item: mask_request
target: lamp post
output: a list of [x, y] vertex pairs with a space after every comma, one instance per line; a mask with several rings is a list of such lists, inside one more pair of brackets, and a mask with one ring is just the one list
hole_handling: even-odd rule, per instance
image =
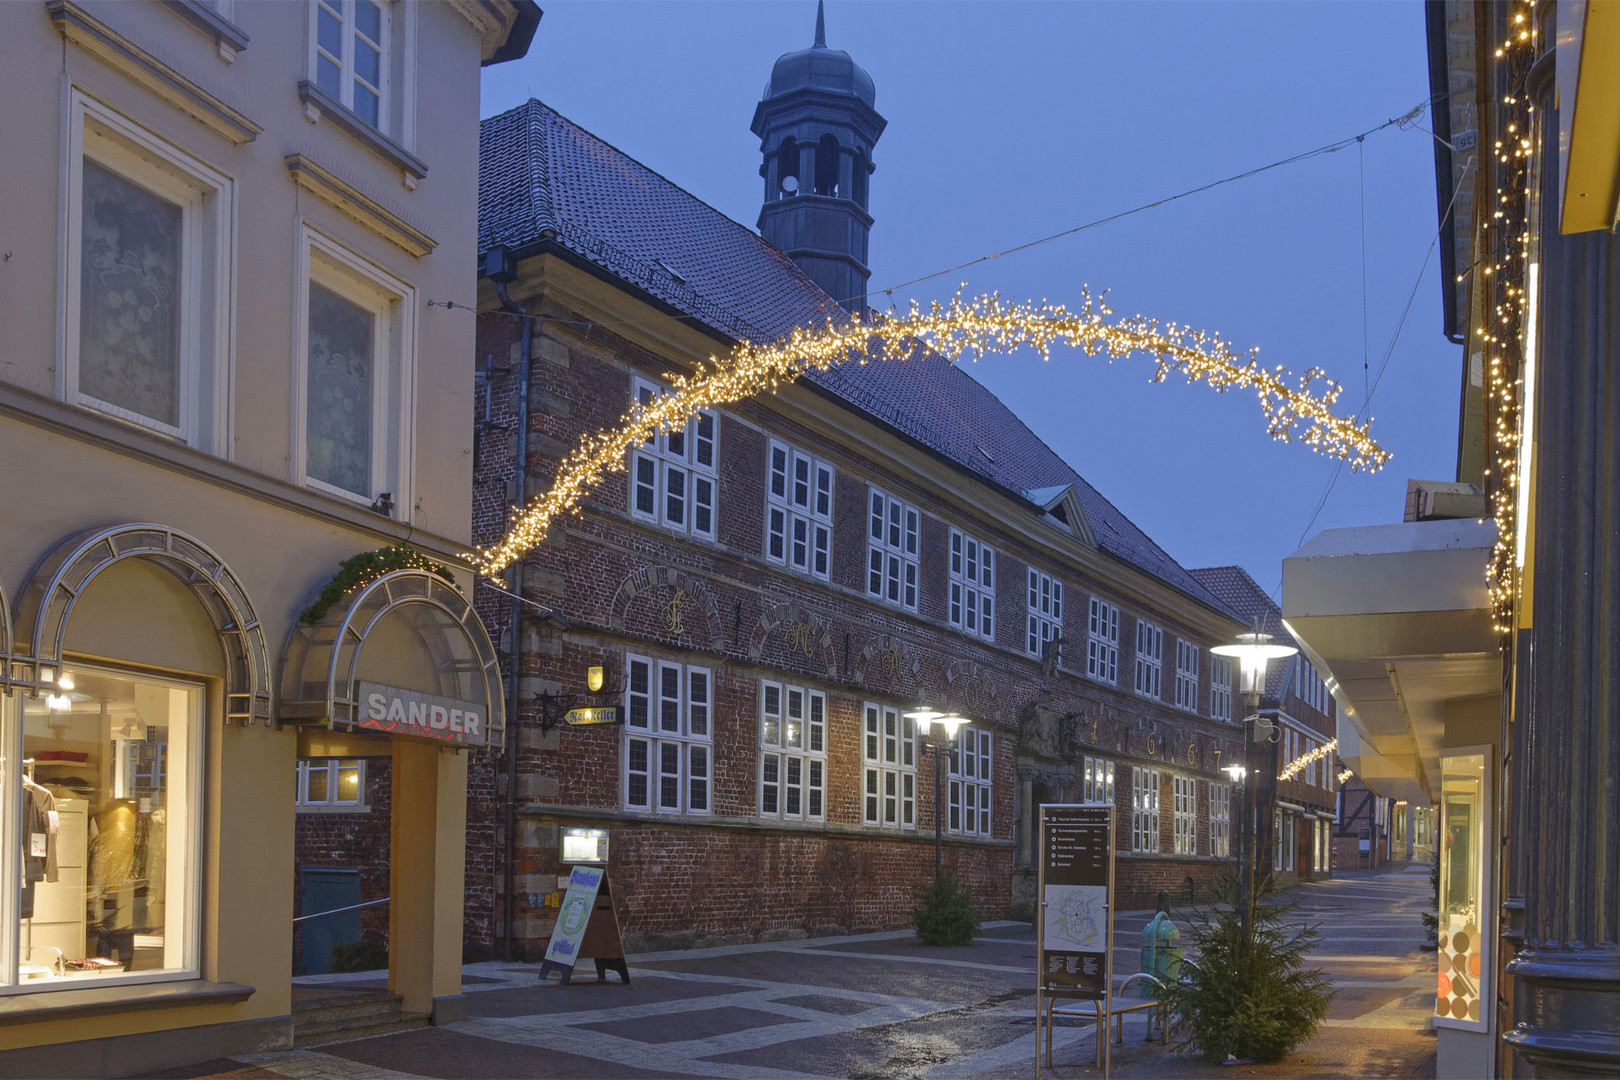
[[1238, 635], [1238, 643], [1213, 647], [1210, 652], [1219, 656], [1236, 658], [1240, 661], [1242, 687], [1247, 697], [1246, 727], [1243, 738], [1242, 765], [1228, 766], [1228, 772], [1239, 785], [1240, 796], [1239, 825], [1239, 919], [1245, 942], [1249, 940], [1252, 931], [1255, 867], [1255, 811], [1253, 795], [1254, 769], [1250, 768], [1250, 742], [1268, 741], [1275, 731], [1275, 726], [1259, 717], [1260, 700], [1265, 686], [1267, 666], [1270, 660], [1287, 657], [1299, 651], [1292, 646], [1274, 643], [1270, 635], [1257, 630]]
[[[960, 727], [967, 722], [963, 717], [938, 711], [925, 706], [904, 714], [907, 719], [913, 721], [924, 736], [935, 761], [935, 796], [934, 805], [935, 827], [935, 879], [939, 879], [942, 869], [942, 831], [943, 817], [942, 794], [942, 752], [954, 741]], [[933, 733], [934, 726], [939, 730], [940, 736]]]

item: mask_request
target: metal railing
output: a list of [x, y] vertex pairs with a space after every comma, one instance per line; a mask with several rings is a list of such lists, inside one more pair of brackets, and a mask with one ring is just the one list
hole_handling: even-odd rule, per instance
[[295, 923], [327, 915], [360, 909], [389, 902], [392, 897], [385, 897], [379, 899], [345, 907], [294, 917], [291, 922]]

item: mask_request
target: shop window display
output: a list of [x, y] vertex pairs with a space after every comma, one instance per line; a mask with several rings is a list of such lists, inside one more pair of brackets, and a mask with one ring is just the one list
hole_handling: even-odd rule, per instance
[[[16, 969], [0, 973], [7, 988], [28, 991], [105, 979], [126, 980], [195, 972], [197, 827], [200, 793], [202, 687], [150, 676], [72, 667], [60, 673], [53, 693], [20, 698], [21, 760], [0, 772], [0, 788], [15, 791], [7, 810], [16, 813], [20, 856], [6, 872], [8, 900], [16, 915], [6, 920], [6, 934], [15, 934]], [[6, 750], [18, 745], [15, 733], [6, 732]]]
[[1490, 793], [1486, 769], [1488, 754], [1483, 748], [1465, 748], [1460, 752], [1445, 753], [1441, 758], [1442, 786], [1439, 874], [1440, 921], [1438, 947], [1438, 975], [1434, 1023], [1439, 1026], [1481, 1031], [1489, 1030], [1489, 1015], [1481, 1016], [1480, 1000], [1493, 1000], [1485, 993], [1491, 966], [1489, 905], [1486, 901], [1488, 868], [1485, 845], [1485, 823], [1490, 820]]

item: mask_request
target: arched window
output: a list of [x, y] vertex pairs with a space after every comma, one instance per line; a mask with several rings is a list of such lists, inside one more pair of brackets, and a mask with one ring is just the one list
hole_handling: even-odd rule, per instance
[[868, 191], [868, 180], [870, 168], [864, 149], [858, 148], [854, 154], [852, 184], [852, 197], [854, 202], [863, 209], [867, 209]]
[[838, 188], [839, 158], [840, 151], [836, 138], [830, 134], [822, 136], [818, 143], [815, 160], [815, 194], [833, 197], [839, 195]]
[[778, 186], [777, 197], [782, 198], [791, 197], [799, 193], [800, 188], [799, 169], [799, 150], [795, 138], [789, 137], [783, 141], [777, 155], [777, 168]]

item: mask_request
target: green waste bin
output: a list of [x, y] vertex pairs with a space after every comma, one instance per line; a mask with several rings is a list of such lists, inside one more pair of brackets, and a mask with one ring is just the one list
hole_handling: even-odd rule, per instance
[[[1179, 938], [1179, 930], [1165, 912], [1159, 911], [1143, 931], [1144, 943], [1140, 950], [1140, 971], [1151, 975], [1166, 987], [1174, 986], [1180, 978], [1180, 969], [1185, 950], [1174, 945]], [[1159, 988], [1144, 980], [1144, 995], [1158, 1001], [1162, 995]]]

